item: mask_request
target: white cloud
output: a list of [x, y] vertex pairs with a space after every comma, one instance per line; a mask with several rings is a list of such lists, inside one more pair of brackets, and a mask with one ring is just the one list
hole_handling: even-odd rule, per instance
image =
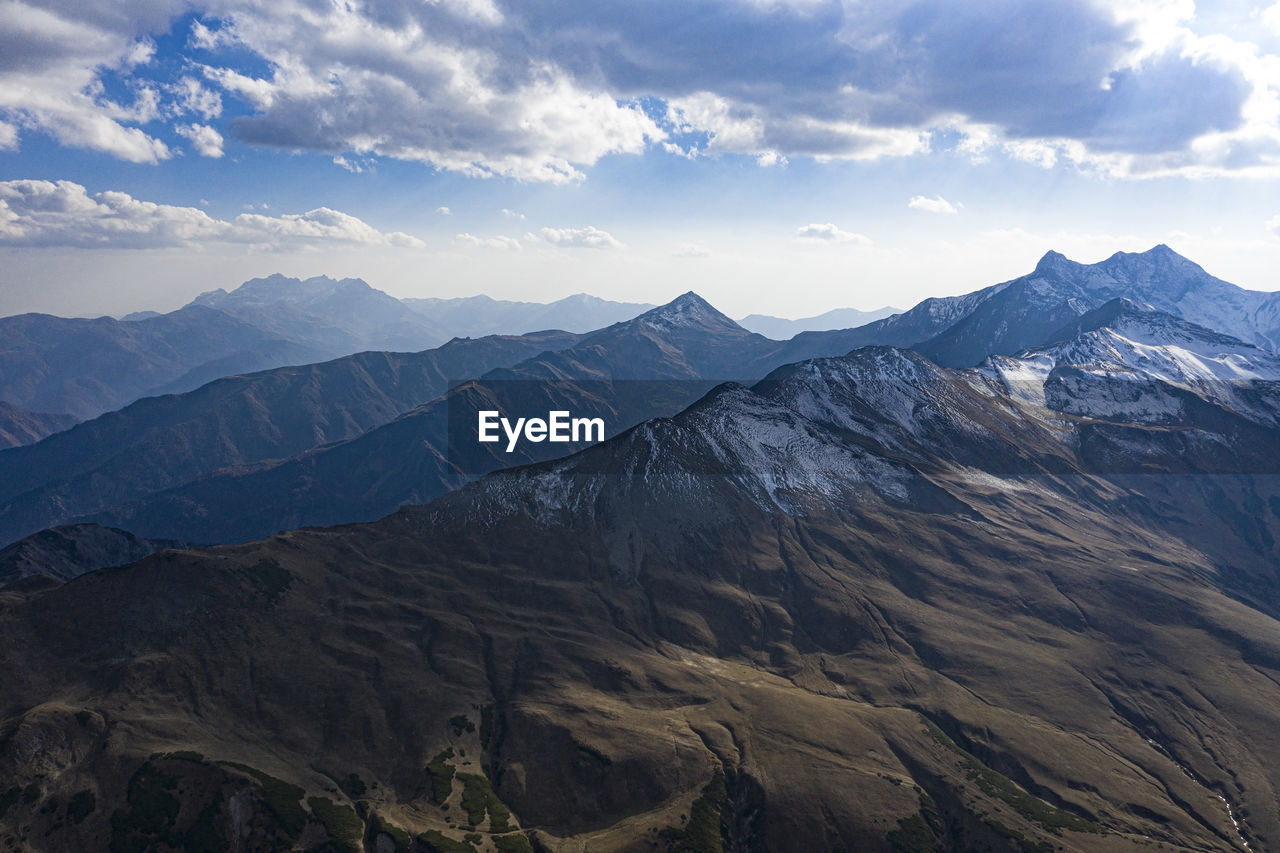
[[519, 220], [523, 220], [526, 218], [524, 214], [506, 208], [502, 208], [500, 212], [505, 217]]
[[861, 246], [869, 246], [873, 242], [865, 236], [857, 233], [845, 231], [830, 223], [823, 224], [811, 224], [797, 228], [796, 239], [808, 242], [846, 243], [851, 243]]
[[219, 158], [223, 156], [223, 138], [218, 131], [208, 125], [190, 124], [174, 126], [175, 132], [188, 140], [193, 144], [200, 155], [212, 158]]
[[591, 226], [587, 226], [583, 228], [571, 229], [542, 228], [539, 233], [542, 239], [556, 246], [569, 248], [606, 249], [620, 249], [624, 246], [609, 233]]
[[341, 155], [336, 155], [332, 162], [336, 165], [354, 174], [361, 174], [364, 170], [360, 163], [351, 161]]
[[1277, 2], [1263, 10], [1260, 14], [1260, 19], [1264, 26], [1276, 34], [1280, 35], [1280, 2]]
[[1280, 215], [1278, 215], [1267, 221], [1266, 226], [1272, 233], [1278, 237], [1280, 237]]
[[185, 76], [168, 89], [174, 100], [172, 109], [175, 116], [190, 113], [197, 114], [207, 121], [221, 115], [223, 107], [221, 96], [216, 92], [205, 87], [201, 82], [190, 76]]
[[230, 221], [214, 219], [200, 209], [140, 201], [123, 192], [106, 191], [90, 195], [82, 185], [69, 181], [14, 180], [0, 183], [0, 245], [38, 247], [130, 248], [137, 249], [177, 247], [199, 248], [207, 244], [226, 243], [248, 244], [273, 250], [336, 243], [423, 248], [421, 240], [399, 232], [382, 233], [356, 217], [323, 207], [300, 214], [287, 214], [276, 217], [259, 214], [240, 214]]
[[436, 208], [436, 213], [442, 215], [452, 215], [452, 210], [447, 206], [441, 206]]
[[674, 258], [697, 259], [712, 257], [712, 252], [704, 246], [697, 244], [686, 244], [672, 254]]
[[957, 208], [952, 204], [940, 196], [932, 197], [919, 195], [911, 197], [907, 207], [932, 213], [957, 214]]
[[127, 12], [107, 4], [68, 4], [63, 8], [43, 8], [18, 0], [0, 4], [0, 117], [7, 118], [11, 126], [40, 129], [52, 135], [63, 145], [101, 151], [127, 161], [152, 164], [173, 155], [165, 143], [131, 124], [146, 123], [157, 116], [160, 93], [150, 84], [131, 79], [130, 101], [121, 102], [108, 96], [100, 79], [105, 71], [127, 75], [135, 66], [148, 64], [155, 50], [147, 34], [165, 30], [170, 16], [178, 11], [180, 0], [153, 0]]
[[505, 251], [521, 251], [522, 247], [517, 239], [502, 235], [486, 238], [478, 237], [469, 233], [460, 233], [455, 236], [455, 240], [461, 243], [475, 247]]
[[[332, 3], [303, 0], [155, 0], [74, 4], [13, 0], [0, 5], [0, 116], [13, 148], [18, 130], [46, 131], [65, 145], [90, 148], [133, 162], [157, 162], [173, 154], [148, 125], [158, 117], [182, 118], [210, 128], [223, 116], [223, 98], [237, 98], [251, 109], [215, 129], [248, 143], [345, 157], [382, 155], [473, 176], [570, 183], [608, 154], [645, 152], [652, 145], [688, 157], [721, 154], [750, 156], [763, 167], [793, 159], [864, 160], [925, 154], [944, 143], [979, 158], [996, 152], [1048, 168], [1070, 166], [1123, 176], [1280, 173], [1280, 58], [1241, 37], [1195, 31], [1201, 24], [1192, 0], [1046, 0], [1037, 3], [867, 0], [855, 4], [801, 0], [710, 1], [693, 17], [677, 4], [661, 7], [639, 0], [592, 4], [518, 4], [504, 9], [492, 0]], [[192, 11], [184, 62], [154, 63], [156, 38]], [[1248, 23], [1280, 29], [1279, 2], [1259, 11]]]

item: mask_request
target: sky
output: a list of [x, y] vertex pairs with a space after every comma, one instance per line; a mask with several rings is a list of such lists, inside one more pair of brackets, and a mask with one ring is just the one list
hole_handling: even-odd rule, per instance
[[808, 316], [836, 307], [909, 307], [925, 297], [961, 293], [1027, 273], [1049, 249], [1085, 263], [1165, 243], [1221, 278], [1255, 290], [1280, 290], [1280, 2], [950, 0], [353, 0], [0, 0], [0, 315], [34, 311], [77, 317], [177, 308], [201, 292], [269, 274], [355, 276], [399, 297], [474, 295], [546, 302], [578, 291], [625, 301], [662, 302], [692, 288], [730, 315]]

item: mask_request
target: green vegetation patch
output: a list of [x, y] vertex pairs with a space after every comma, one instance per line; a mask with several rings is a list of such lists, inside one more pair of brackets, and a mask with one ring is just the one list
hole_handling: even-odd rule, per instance
[[74, 794], [67, 805], [67, 818], [73, 824], [79, 824], [96, 809], [96, 798], [92, 791], [86, 789]]
[[898, 829], [888, 832], [887, 839], [895, 853], [934, 853], [938, 850], [934, 834], [926, 820], [918, 814], [898, 820]]
[[354, 797], [359, 797], [365, 794], [368, 789], [366, 783], [361, 779], [359, 775], [355, 773], [351, 773], [348, 778], [347, 787], [349, 793]]
[[1072, 831], [1102, 834], [1106, 829], [1093, 822], [1054, 806], [1028, 793], [1007, 777], [990, 768], [970, 753], [959, 746], [932, 722], [926, 721], [928, 732], [939, 743], [961, 756], [968, 778], [974, 781], [984, 793], [999, 799], [1018, 811], [1025, 818], [1038, 822], [1047, 829], [1055, 832], [1064, 829]]
[[245, 574], [259, 589], [267, 599], [270, 604], [275, 604], [284, 593], [290, 588], [294, 581], [293, 575], [281, 566], [275, 559], [266, 558], [245, 569]]
[[171, 792], [177, 788], [177, 780], [146, 762], [130, 778], [126, 794], [127, 810], [116, 809], [111, 816], [111, 834], [109, 845], [110, 853], [128, 853], [149, 848], [154, 840], [178, 847], [181, 841], [173, 829], [180, 810], [180, 802]]
[[138, 831], [158, 834], [163, 833], [172, 827], [180, 810], [180, 801], [170, 792], [176, 789], [177, 783], [175, 778], [146, 763], [130, 779], [126, 797], [130, 810], [130, 822]]
[[455, 756], [453, 750], [449, 748], [436, 755], [427, 765], [425, 769], [431, 781], [433, 802], [443, 805], [452, 792], [452, 782], [456, 771], [454, 767], [446, 762]]
[[477, 853], [476, 849], [472, 844], [450, 838], [435, 830], [430, 830], [418, 837], [419, 842], [427, 849], [428, 853]]
[[984, 825], [999, 836], [1013, 841], [1018, 845], [1019, 853], [1053, 853], [1054, 849], [1053, 845], [1048, 842], [1033, 843], [1019, 832], [1004, 825], [994, 820], [983, 820]]
[[681, 843], [674, 849], [680, 853], [722, 853], [721, 822], [721, 813], [727, 801], [727, 791], [723, 772], [717, 768], [712, 778], [692, 805], [688, 822], [684, 829]]
[[372, 826], [374, 835], [382, 834], [390, 839], [397, 853], [408, 853], [414, 844], [408, 832], [388, 822], [385, 818], [375, 814], [372, 818]]
[[312, 813], [322, 824], [332, 840], [339, 849], [351, 853], [360, 853], [364, 826], [355, 812], [351, 807], [320, 797], [310, 797], [307, 801]]
[[517, 833], [507, 835], [497, 836], [492, 838], [498, 853], [534, 853], [533, 846], [525, 835]]
[[490, 833], [502, 833], [511, 831], [509, 809], [500, 801], [486, 777], [474, 774], [458, 773], [458, 778], [462, 781], [464, 786], [461, 803], [468, 816], [468, 822], [474, 827], [482, 822], [487, 811], [490, 821]]
[[201, 753], [189, 750], [181, 750], [164, 754], [162, 757], [172, 759], [183, 760], [202, 764], [206, 763], [205, 758]]
[[182, 847], [185, 853], [222, 853], [229, 848], [223, 830], [224, 821], [220, 819], [223, 800], [220, 792], [200, 813], [185, 834]]
[[255, 768], [242, 764], [231, 762], [221, 762], [226, 766], [240, 771], [254, 778], [261, 786], [264, 802], [268, 808], [277, 818], [290, 837], [297, 837], [305, 825], [308, 816], [300, 801], [305, 793], [303, 788], [273, 777]]

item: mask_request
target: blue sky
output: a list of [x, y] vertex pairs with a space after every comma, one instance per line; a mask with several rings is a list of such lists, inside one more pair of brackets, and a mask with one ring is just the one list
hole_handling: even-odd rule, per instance
[[757, 312], [799, 317], [835, 307], [909, 306], [925, 296], [958, 293], [1024, 273], [1050, 248], [1085, 262], [1165, 242], [1219, 276], [1256, 290], [1280, 288], [1280, 3], [986, 1], [722, 0], [683, 2], [552, 0], [151, 0], [10, 2], [0, 5], [0, 314], [31, 310], [82, 316], [177, 307], [201, 291], [269, 273], [356, 275], [398, 296], [490, 295], [544, 301], [582, 290], [615, 299], [660, 302], [692, 287], [734, 316]]

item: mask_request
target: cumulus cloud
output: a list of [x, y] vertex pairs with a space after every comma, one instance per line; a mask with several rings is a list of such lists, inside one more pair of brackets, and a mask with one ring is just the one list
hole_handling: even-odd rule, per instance
[[173, 156], [168, 144], [133, 125], [155, 119], [160, 92], [142, 81], [131, 81], [128, 99], [108, 96], [101, 80], [105, 73], [128, 75], [136, 66], [148, 63], [155, 50], [148, 33], [163, 32], [180, 6], [179, 0], [155, 0], [131, 10], [110, 3], [76, 4], [43, 7], [18, 0], [0, 4], [0, 116], [16, 126], [41, 128], [66, 146], [98, 150], [130, 162], [153, 163]]
[[440, 206], [436, 208], [436, 213], [442, 215], [452, 215], [452, 211], [450, 207], [446, 206]]
[[539, 233], [542, 239], [558, 247], [571, 248], [602, 249], [621, 249], [624, 245], [607, 232], [591, 226], [575, 229], [571, 228], [561, 229], [545, 227], [541, 229]]
[[957, 214], [957, 208], [951, 203], [940, 196], [928, 197], [921, 195], [917, 195], [910, 198], [907, 207], [932, 213]]
[[502, 208], [500, 211], [503, 217], [522, 220], [526, 218], [524, 214], [506, 208]]
[[286, 214], [278, 217], [246, 213], [229, 220], [215, 219], [197, 208], [159, 204], [138, 200], [123, 192], [107, 191], [91, 194], [82, 185], [69, 181], [16, 180], [0, 182], [0, 245], [33, 247], [140, 248], [199, 247], [210, 244], [235, 243], [277, 249], [338, 243], [423, 248], [423, 242], [400, 232], [383, 233], [350, 214], [323, 207], [300, 214]]
[[811, 224], [797, 228], [796, 239], [807, 242], [844, 243], [850, 243], [862, 246], [870, 245], [872, 241], [865, 236], [854, 232], [845, 231], [830, 223], [823, 224]]
[[455, 236], [455, 240], [463, 244], [481, 248], [505, 251], [522, 251], [521, 243], [516, 239], [508, 236], [480, 237], [467, 233], [460, 233]]
[[194, 124], [176, 126], [175, 131], [181, 136], [190, 141], [200, 155], [212, 158], [219, 158], [223, 156], [223, 137], [218, 131], [208, 125]]
[[1280, 237], [1280, 214], [1267, 221], [1266, 225], [1267, 227], [1275, 236]]
[[[216, 130], [251, 144], [345, 156], [387, 156], [475, 176], [558, 182], [575, 181], [604, 156], [640, 153], [653, 146], [689, 157], [736, 153], [770, 166], [798, 157], [864, 160], [922, 154], [948, 144], [979, 158], [997, 152], [1048, 167], [1069, 163], [1125, 176], [1280, 168], [1280, 62], [1248, 43], [1193, 31], [1193, 4], [1138, 0], [1109, 4], [1078, 0], [798, 2], [695, 0], [694, 6], [626, 0], [499, 5], [492, 1], [317, 3], [306, 0], [149, 0], [145, 3], [46, 4], [17, 0], [0, 5], [0, 122], [50, 133], [64, 144], [91, 148], [141, 163], [172, 156], [155, 122], [186, 118], [178, 127], [213, 126], [229, 97], [247, 107]], [[153, 40], [177, 21], [189, 21], [183, 61], [156, 68]], [[145, 67], [172, 80], [151, 84], [134, 70]], [[1258, 15], [1270, 27], [1280, 15], [1272, 5]]]

